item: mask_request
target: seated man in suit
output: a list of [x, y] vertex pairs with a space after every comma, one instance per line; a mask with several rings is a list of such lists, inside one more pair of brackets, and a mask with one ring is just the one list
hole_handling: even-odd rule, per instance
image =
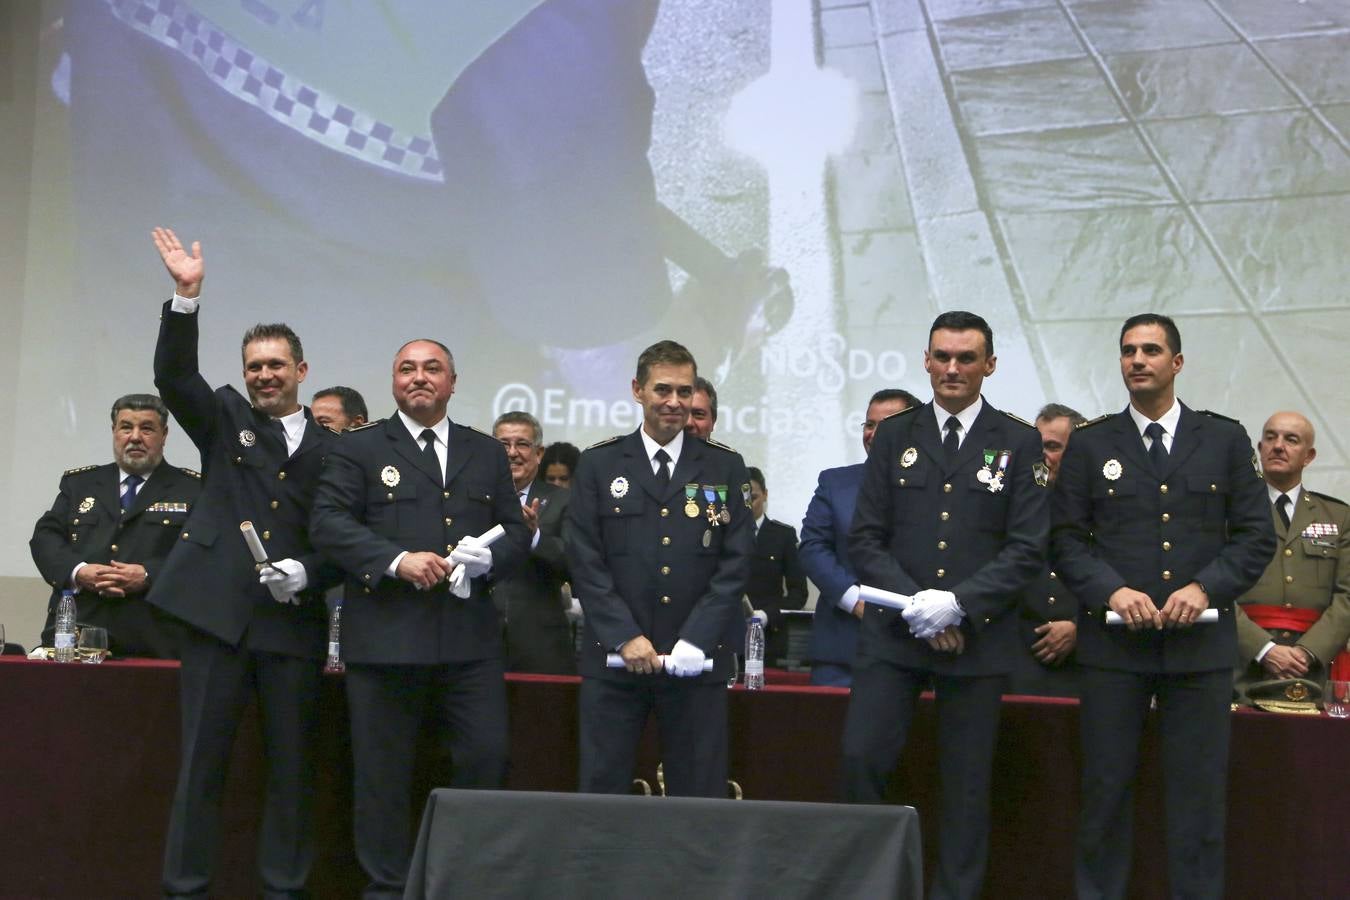
[[766, 638], [766, 663], [776, 664], [786, 655], [787, 637], [782, 611], [803, 609], [807, 598], [806, 580], [799, 563], [796, 531], [790, 525], [767, 518], [765, 511], [767, 492], [763, 473], [758, 467], [748, 467], [750, 482], [750, 507], [755, 529], [755, 549], [751, 559], [750, 575], [745, 593], [752, 607], [767, 621]]
[[535, 417], [524, 411], [504, 412], [494, 423], [493, 434], [505, 449], [514, 487], [520, 501], [525, 523], [531, 532], [530, 556], [514, 573], [493, 583], [492, 596], [503, 619], [508, 671], [576, 675], [575, 645], [565, 612], [571, 604], [564, 601], [561, 588], [568, 578], [564, 541], [564, 530], [569, 490], [546, 482], [539, 474], [544, 442], [542, 427]]
[[[1330, 678], [1350, 679], [1350, 656], [1345, 649], [1350, 633], [1350, 508], [1340, 500], [1310, 491], [1301, 484], [1302, 472], [1316, 457], [1314, 428], [1307, 418], [1297, 412], [1277, 412], [1266, 421], [1258, 447], [1278, 545], [1275, 555], [1256, 584], [1239, 599], [1236, 618], [1241, 663], [1235, 684], [1239, 702], [1311, 703], [1311, 695]], [[1249, 690], [1264, 683], [1265, 690], [1257, 689], [1254, 697]]]
[[339, 385], [318, 391], [312, 396], [311, 407], [315, 422], [339, 433], [365, 425], [369, 416], [367, 406], [361, 394], [353, 388]]
[[143, 601], [152, 579], [157, 576], [201, 490], [200, 474], [163, 462], [163, 453], [168, 431], [168, 410], [157, 395], [129, 394], [119, 398], [112, 406], [113, 463], [66, 470], [54, 505], [38, 520], [29, 544], [35, 563], [52, 590], [41, 643], [51, 646], [56, 606], [64, 590], [75, 590], [78, 623], [107, 628], [111, 653], [121, 656], [177, 658], [176, 632], [168, 618]]
[[[852, 683], [852, 666], [864, 604], [858, 598], [858, 580], [848, 556], [847, 541], [859, 486], [862, 480], [863, 463], [823, 470], [803, 520], [799, 556], [803, 570], [820, 591], [815, 609], [810, 643], [811, 681], [813, 685], [847, 687]], [[862, 429], [862, 441], [865, 454], [870, 452], [873, 435], [882, 420], [906, 409], [919, 406], [922, 401], [903, 389], [884, 389], [875, 392], [869, 401]]]
[[[1006, 693], [1045, 696], [1077, 696], [1076, 668], [1072, 656], [1077, 637], [1077, 601], [1056, 573], [1047, 564], [1025, 591], [1019, 609], [1019, 633], [1027, 653], [1019, 656], [1010, 675]], [[1041, 409], [1034, 423], [1040, 433], [1047, 476], [1052, 487], [1057, 476], [1060, 463], [1074, 428], [1087, 420], [1080, 413], [1066, 406], [1051, 402]]]

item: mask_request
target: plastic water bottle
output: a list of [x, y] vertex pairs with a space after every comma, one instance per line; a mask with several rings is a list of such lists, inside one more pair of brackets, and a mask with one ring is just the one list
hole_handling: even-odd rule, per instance
[[764, 627], [758, 616], [752, 616], [747, 623], [744, 669], [744, 685], [747, 690], [758, 690], [764, 687], [764, 670], [765, 638]]
[[55, 622], [55, 661], [63, 663], [73, 662], [76, 657], [76, 607], [73, 590], [64, 590], [59, 602]]
[[340, 645], [341, 621], [342, 606], [339, 604], [334, 606], [330, 614], [328, 633], [328, 650], [325, 671], [332, 672], [345, 672], [345, 665], [342, 661]]

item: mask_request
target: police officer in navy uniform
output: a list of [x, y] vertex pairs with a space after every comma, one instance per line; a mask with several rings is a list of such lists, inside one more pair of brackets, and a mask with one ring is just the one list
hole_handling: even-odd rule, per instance
[[[238, 724], [251, 696], [257, 695], [268, 775], [257, 853], [264, 896], [294, 896], [303, 892], [313, 853], [310, 816], [319, 682], [326, 651], [326, 614], [323, 591], [338, 578], [309, 541], [309, 512], [326, 450], [339, 438], [315, 422], [298, 400], [298, 389], [308, 370], [298, 336], [286, 325], [258, 325], [244, 335], [242, 353], [248, 400], [228, 386], [213, 390], [198, 371], [198, 306], [204, 267], [199, 242], [188, 253], [170, 229], [155, 229], [154, 241], [177, 288], [174, 298], [164, 305], [154, 362], [155, 382], [167, 406], [202, 453], [203, 493], [184, 524], [180, 539], [150, 591], [148, 601], [183, 621], [181, 684], [182, 733], [181, 762], [167, 835], [162, 888], [170, 896], [205, 896], [210, 885], [226, 770]], [[242, 521], [251, 522], [273, 564], [260, 573], [240, 531]]]
[[[396, 415], [345, 433], [329, 455], [314, 506], [312, 524], [314, 543], [346, 569], [342, 642], [352, 735], [356, 853], [369, 879], [365, 897], [402, 896], [412, 848], [409, 825], [417, 738], [426, 709], [447, 732], [454, 768], [451, 787], [501, 788], [506, 776], [508, 732], [500, 622], [488, 590], [488, 579], [506, 577], [527, 557], [530, 540], [502, 445], [490, 436], [451, 421], [445, 413], [457, 379], [450, 349], [436, 341], [418, 338], [401, 347], [392, 364]], [[488, 547], [473, 546], [471, 540], [500, 525], [506, 534]]]
[[[1040, 696], [1077, 696], [1077, 668], [1073, 658], [1073, 651], [1077, 641], [1077, 600], [1057, 573], [1047, 564], [1024, 592], [1019, 608], [1019, 631], [1025, 652], [1019, 655], [1006, 687], [1006, 693]], [[1043, 454], [1052, 489], [1057, 477], [1059, 465], [1074, 427], [1087, 420], [1074, 409], [1052, 402], [1039, 411], [1034, 423], [1041, 435]]]
[[[1232, 670], [1239, 656], [1233, 603], [1259, 578], [1275, 551], [1270, 508], [1248, 436], [1236, 421], [1190, 409], [1176, 399], [1174, 379], [1183, 367], [1180, 333], [1170, 317], [1143, 313], [1126, 320], [1120, 334], [1120, 368], [1131, 402], [1123, 412], [1103, 417], [1077, 429], [1064, 456], [1052, 505], [1053, 565], [1082, 603], [1077, 651], [1080, 673], [1083, 796], [1077, 847], [1076, 884], [1079, 898], [1124, 898], [1131, 866], [1133, 788], [1144, 721], [1156, 697], [1164, 778], [1169, 889], [1172, 896], [1215, 899], [1223, 896], [1225, 807]], [[1206, 609], [1217, 610], [1217, 623], [1196, 623]], [[1124, 625], [1106, 625], [1106, 612], [1118, 613]]]
[[[684, 432], [697, 373], [694, 357], [680, 344], [663, 340], [641, 353], [631, 390], [643, 410], [643, 423], [636, 432], [597, 444], [583, 453], [573, 481], [568, 542], [574, 593], [585, 611], [585, 632], [580, 662], [580, 789], [585, 792], [627, 793], [631, 786], [637, 744], [648, 715], [655, 712], [660, 730], [662, 763], [670, 795], [724, 797], [727, 789], [727, 677], [732, 671], [734, 649], [724, 642], [740, 612], [753, 546], [748, 474], [739, 453]], [[619, 652], [624, 668], [606, 668], [606, 654]], [[704, 673], [704, 660], [713, 660], [712, 671]]]
[[1040, 434], [1027, 423], [995, 409], [981, 398], [982, 380], [995, 371], [992, 330], [979, 315], [952, 310], [934, 320], [924, 358], [935, 401], [885, 419], [877, 429], [865, 468], [850, 537], [849, 554], [863, 585], [915, 596], [904, 613], [869, 604], [863, 618], [843, 742], [845, 798], [853, 802], [882, 802], [899, 753], [904, 747], [920, 692], [932, 686], [936, 694], [942, 804], [938, 814], [938, 867], [930, 890], [934, 897], [976, 897], [980, 892], [987, 856], [991, 770], [1004, 678], [1019, 653], [1016, 608], [1022, 589], [1042, 566], [1047, 530], [1048, 472], [1042, 460]]
[[157, 395], [129, 394], [117, 399], [112, 408], [114, 463], [68, 470], [62, 477], [57, 499], [36, 525], [29, 545], [36, 565], [52, 589], [41, 643], [51, 646], [56, 608], [64, 590], [74, 590], [79, 624], [104, 627], [108, 632], [110, 652], [118, 656], [177, 658], [176, 631], [169, 618], [143, 600], [152, 581], [160, 575], [168, 552], [178, 543], [181, 527], [201, 491], [200, 474], [162, 462], [168, 430], [168, 411]]

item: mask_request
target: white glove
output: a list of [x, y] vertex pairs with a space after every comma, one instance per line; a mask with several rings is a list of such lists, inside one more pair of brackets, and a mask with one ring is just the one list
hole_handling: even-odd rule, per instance
[[913, 600], [902, 613], [914, 636], [921, 639], [926, 639], [934, 636], [950, 625], [960, 622], [965, 614], [959, 605], [955, 595], [950, 591], [926, 589], [915, 594]]
[[263, 569], [259, 576], [259, 582], [267, 586], [276, 602], [287, 602], [298, 605], [299, 601], [296, 595], [307, 587], [307, 574], [302, 563], [289, 558], [272, 563], [270, 567]]
[[471, 580], [468, 576], [464, 565], [455, 563], [448, 555], [444, 560], [454, 567], [446, 580], [451, 594], [462, 599], [467, 599], [471, 594]]
[[691, 677], [703, 674], [703, 668], [706, 657], [702, 650], [681, 638], [675, 645], [665, 662], [665, 672], [670, 675], [678, 677]]
[[467, 578], [472, 578], [488, 575], [494, 562], [490, 547], [480, 546], [475, 543], [465, 540], [458, 544], [448, 558], [452, 564], [458, 564], [465, 569]]

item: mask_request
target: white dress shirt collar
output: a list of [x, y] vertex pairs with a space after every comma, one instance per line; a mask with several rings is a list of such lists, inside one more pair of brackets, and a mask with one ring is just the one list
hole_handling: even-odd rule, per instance
[[[417, 422], [401, 410], [398, 410], [398, 415], [416, 443], [421, 447], [421, 434], [427, 427]], [[434, 425], [430, 427], [435, 435], [437, 448], [448, 447], [449, 419], [445, 416]]]
[[[983, 399], [980, 395], [976, 400], [960, 412], [954, 415], [961, 426], [959, 434], [959, 445], [963, 444], [983, 407]], [[946, 439], [946, 422], [953, 416], [934, 401], [933, 408], [937, 422], [940, 442]]]
[[640, 428], [639, 430], [653, 474], [660, 468], [654, 457], [658, 450], [664, 449], [670, 458], [670, 467], [673, 472], [682, 451], [684, 439], [684, 433], [681, 429], [671, 441], [663, 446], [656, 442], [652, 437], [648, 435], [644, 428]]
[[1291, 519], [1296, 508], [1302, 491], [1301, 483], [1286, 491], [1282, 491], [1267, 483], [1268, 495], [1271, 503], [1274, 504], [1281, 494], [1285, 494], [1289, 497], [1291, 504], [1289, 511]]
[[[1170, 451], [1176, 432], [1181, 412], [1181, 404], [1174, 398], [1172, 406], [1157, 421], [1162, 427], [1164, 431], [1163, 439], [1165, 448]], [[1128, 408], [1129, 413], [1142, 439], [1148, 440], [1144, 434], [1146, 428], [1153, 421], [1139, 411], [1131, 404]]]

